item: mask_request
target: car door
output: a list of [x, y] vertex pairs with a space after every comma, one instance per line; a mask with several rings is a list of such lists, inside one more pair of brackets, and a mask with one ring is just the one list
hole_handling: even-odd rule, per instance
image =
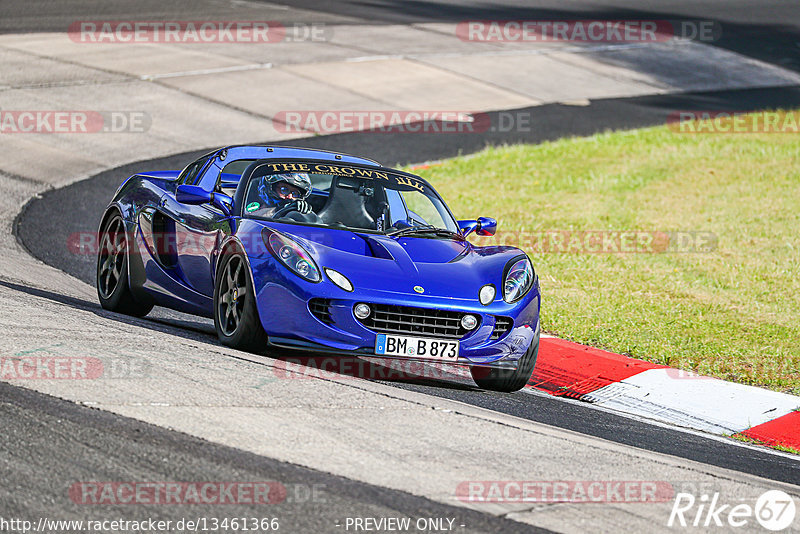
[[180, 292], [180, 288], [173, 287], [173, 283], [186, 284], [178, 266], [176, 235], [176, 223], [185, 221], [185, 214], [181, 213], [180, 206], [174, 201], [174, 194], [178, 184], [193, 184], [212, 161], [212, 154], [206, 154], [185, 167], [173, 183], [166, 182], [160, 186], [160, 195], [154, 197], [146, 203], [139, 216], [139, 225], [143, 239], [159, 268], [148, 269], [146, 285], [154, 292], [168, 295]]
[[[218, 209], [209, 204], [199, 205], [189, 205], [180, 203], [170, 194], [164, 194], [161, 210], [174, 221], [175, 243], [177, 254], [177, 271], [184, 284], [201, 295], [211, 298], [213, 294], [213, 256], [226, 235], [231, 232], [230, 220]], [[220, 171], [218, 165], [212, 164], [205, 169], [203, 177], [198, 182], [216, 178]]]

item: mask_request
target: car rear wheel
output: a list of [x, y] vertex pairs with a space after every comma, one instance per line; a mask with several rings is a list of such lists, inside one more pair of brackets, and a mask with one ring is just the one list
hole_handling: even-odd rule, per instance
[[236, 349], [252, 352], [264, 352], [267, 344], [267, 336], [262, 327], [258, 313], [254, 290], [248, 272], [249, 267], [242, 253], [236, 252], [223, 257], [222, 264], [215, 282], [214, 299], [214, 318], [215, 326], [218, 337], [222, 343]]
[[480, 388], [492, 391], [505, 392], [512, 392], [520, 390], [527, 384], [531, 377], [538, 357], [539, 341], [539, 331], [537, 330], [536, 334], [525, 354], [520, 359], [516, 369], [494, 369], [478, 367], [474, 367], [470, 368], [473, 379]]
[[100, 247], [98, 252], [96, 285], [99, 299], [102, 307], [107, 310], [139, 317], [147, 315], [154, 308], [152, 304], [137, 302], [130, 289], [128, 273], [128, 259], [129, 249], [127, 235], [122, 217], [118, 214], [109, 218], [101, 231], [100, 238]]

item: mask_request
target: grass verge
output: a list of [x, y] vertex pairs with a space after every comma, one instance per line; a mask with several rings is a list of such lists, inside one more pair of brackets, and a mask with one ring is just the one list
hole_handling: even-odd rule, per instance
[[735, 440], [754, 445], [766, 446], [783, 452], [800, 455], [800, 450], [793, 448], [793, 447], [784, 445], [780, 443], [775, 443], [771, 444], [763, 441], [751, 438], [742, 434], [732, 434], [731, 438]]
[[[635, 357], [732, 381], [800, 395], [800, 134], [680, 134], [664, 126], [539, 144], [491, 148], [470, 156], [451, 159], [420, 172], [432, 181], [460, 219], [491, 215], [500, 221], [497, 237], [472, 239], [479, 244], [517, 244], [529, 253], [539, 274], [543, 294], [542, 329], [560, 337]], [[621, 242], [617, 232], [634, 232], [634, 252], [593, 252], [603, 240]], [[647, 236], [656, 236], [648, 247]]]

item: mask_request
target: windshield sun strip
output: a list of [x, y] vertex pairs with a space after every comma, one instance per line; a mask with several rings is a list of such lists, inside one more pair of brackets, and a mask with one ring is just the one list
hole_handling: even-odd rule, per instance
[[[399, 174], [399, 171], [392, 171], [381, 168], [377, 169], [349, 164], [345, 165], [326, 162], [265, 162], [260, 164], [250, 173], [246, 188], [249, 192], [252, 181], [274, 174], [287, 174], [293, 172], [300, 172], [331, 177], [332, 182], [335, 178], [350, 178], [366, 182], [383, 183], [385, 189], [401, 192], [416, 191], [427, 198], [442, 219], [442, 223], [446, 226], [448, 220], [456, 228], [457, 224], [449, 208], [432, 186], [420, 178], [410, 175]], [[397, 235], [395, 231], [385, 231], [375, 228], [289, 220], [282, 218], [275, 219], [242, 212], [242, 217], [262, 220], [331, 228], [385, 235]], [[437, 231], [455, 236], [461, 236], [458, 232], [445, 227], [434, 226]], [[413, 213], [402, 199], [405, 210], [406, 220], [411, 220]], [[258, 171], [265, 167], [272, 171], [262, 174]], [[312, 185], [312, 195], [317, 191]], [[407, 230], [418, 226], [399, 229]], [[428, 234], [435, 231], [429, 229]], [[390, 216], [389, 221], [394, 220]]]

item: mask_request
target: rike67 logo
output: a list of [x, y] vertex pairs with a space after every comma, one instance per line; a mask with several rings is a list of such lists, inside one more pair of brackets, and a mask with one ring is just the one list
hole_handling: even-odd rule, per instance
[[743, 527], [747, 531], [752, 531], [758, 525], [770, 531], [780, 531], [788, 528], [793, 524], [796, 513], [796, 506], [792, 496], [780, 490], [769, 490], [758, 497], [754, 506], [744, 502], [734, 504], [722, 502], [718, 491], [712, 495], [704, 494], [697, 498], [689, 493], [677, 493], [667, 524], [668, 527], [699, 527], [706, 531], [715, 527], [734, 528]]

